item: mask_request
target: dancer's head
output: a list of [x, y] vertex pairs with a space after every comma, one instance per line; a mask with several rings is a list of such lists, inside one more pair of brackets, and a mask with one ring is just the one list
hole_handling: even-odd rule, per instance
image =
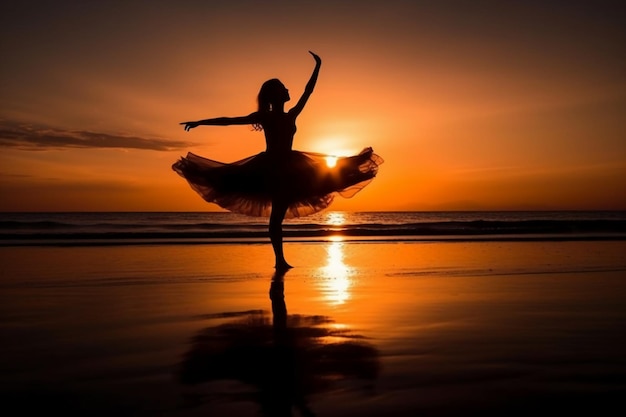
[[272, 110], [277, 105], [283, 104], [290, 99], [288, 91], [281, 81], [277, 79], [270, 79], [263, 84], [258, 95], [258, 110], [261, 112], [267, 112]]

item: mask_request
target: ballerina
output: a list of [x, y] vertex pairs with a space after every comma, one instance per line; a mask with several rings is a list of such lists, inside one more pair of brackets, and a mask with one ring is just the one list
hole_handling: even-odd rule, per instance
[[237, 213], [253, 216], [269, 217], [269, 234], [275, 257], [275, 269], [284, 270], [291, 268], [284, 257], [282, 223], [285, 218], [306, 216], [329, 207], [336, 193], [349, 198], [375, 178], [382, 159], [367, 147], [357, 155], [337, 158], [333, 168], [325, 162], [328, 155], [291, 150], [296, 129], [296, 120], [304, 108], [315, 87], [321, 65], [321, 57], [309, 51], [315, 61], [315, 67], [302, 95], [294, 107], [285, 113], [285, 103], [290, 100], [289, 92], [279, 79], [270, 79], [263, 84], [258, 95], [258, 110], [246, 116], [234, 117], [220, 117], [179, 123], [188, 131], [201, 125], [225, 126], [230, 125], [252, 125], [255, 130], [261, 130], [265, 133], [266, 151], [233, 163], [222, 163], [190, 153], [172, 165], [173, 170], [186, 179], [192, 188], [205, 200]]

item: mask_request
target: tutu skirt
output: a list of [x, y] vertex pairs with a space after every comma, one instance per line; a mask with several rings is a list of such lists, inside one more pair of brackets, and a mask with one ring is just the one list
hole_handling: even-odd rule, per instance
[[351, 197], [368, 184], [376, 176], [379, 165], [384, 161], [370, 148], [366, 148], [357, 155], [337, 158], [329, 163], [331, 157], [323, 154], [297, 151], [293, 150], [283, 154], [275, 155], [264, 152], [233, 163], [224, 163], [212, 160], [190, 153], [172, 165], [173, 170], [187, 180], [191, 187], [207, 202], [215, 203], [230, 211], [251, 216], [267, 217], [271, 214], [272, 201], [280, 201], [289, 206], [285, 217], [289, 218], [305, 216], [327, 208], [337, 194], [347, 198]]

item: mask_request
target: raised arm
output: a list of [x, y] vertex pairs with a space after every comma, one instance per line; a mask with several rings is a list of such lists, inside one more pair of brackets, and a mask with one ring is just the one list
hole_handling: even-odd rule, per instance
[[239, 125], [254, 124], [258, 123], [258, 113], [254, 112], [246, 116], [234, 117], [222, 117], [207, 119], [196, 121], [181, 122], [180, 125], [185, 125], [184, 129], [187, 131], [198, 126], [203, 125], [228, 126], [226, 125]]
[[321, 65], [321, 58], [313, 52], [309, 51], [309, 52], [313, 57], [315, 59], [316, 65], [310, 78], [305, 88], [304, 92], [297, 103], [289, 112], [291, 114], [295, 117], [298, 116], [303, 109], [313, 91], [316, 84], [319, 72]]

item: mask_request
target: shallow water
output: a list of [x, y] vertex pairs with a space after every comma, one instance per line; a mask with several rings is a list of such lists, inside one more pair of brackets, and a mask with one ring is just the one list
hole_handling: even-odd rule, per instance
[[73, 415], [242, 415], [275, 414], [289, 406], [321, 415], [438, 415], [519, 413], [582, 410], [601, 414], [600, 406], [620, 407], [626, 388], [626, 328], [625, 241], [422, 243], [289, 243], [284, 250], [295, 267], [282, 278], [273, 276], [270, 245], [172, 245], [81, 247], [0, 247], [0, 322], [3, 343], [0, 349], [0, 383], [4, 404], [27, 412], [52, 411]]

